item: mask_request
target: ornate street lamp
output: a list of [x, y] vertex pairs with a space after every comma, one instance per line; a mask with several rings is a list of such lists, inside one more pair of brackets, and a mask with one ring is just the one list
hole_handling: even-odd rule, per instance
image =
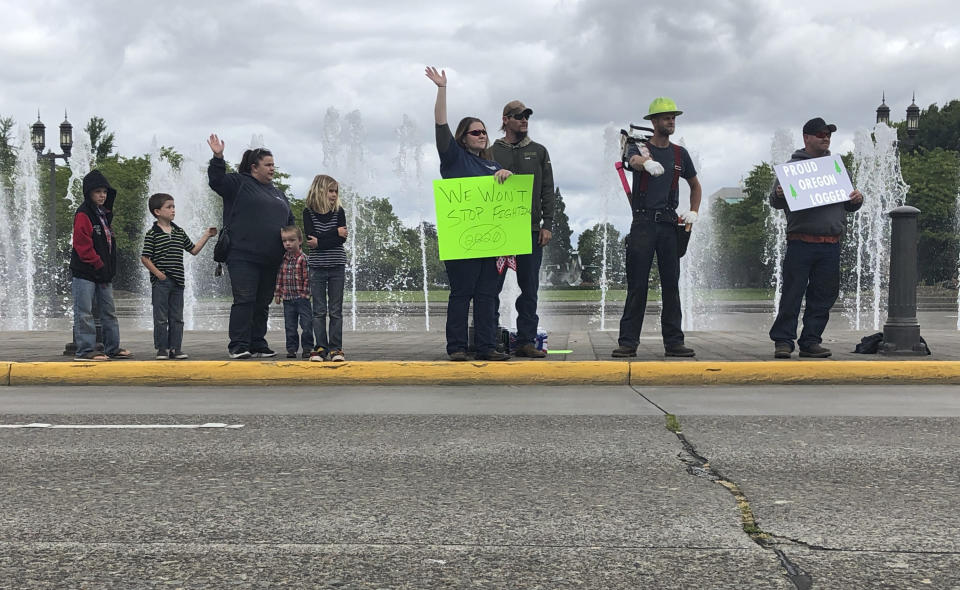
[[907, 135], [912, 139], [916, 136], [918, 130], [920, 113], [920, 108], [915, 103], [915, 93], [912, 99], [912, 103], [906, 110]]
[[882, 103], [876, 110], [876, 123], [883, 123], [889, 126], [890, 124], [890, 109], [885, 103], [885, 93], [883, 93]]
[[59, 127], [60, 136], [59, 141], [63, 153], [57, 154], [51, 151], [43, 152], [45, 145], [45, 125], [41, 122], [38, 110], [38, 121], [31, 126], [31, 143], [37, 154], [38, 163], [47, 160], [50, 164], [49, 202], [49, 239], [51, 255], [51, 263], [55, 259], [57, 251], [56, 216], [56, 189], [55, 184], [56, 160], [61, 157], [66, 163], [70, 156], [73, 144], [72, 131], [72, 126], [67, 119], [66, 110], [64, 120]]

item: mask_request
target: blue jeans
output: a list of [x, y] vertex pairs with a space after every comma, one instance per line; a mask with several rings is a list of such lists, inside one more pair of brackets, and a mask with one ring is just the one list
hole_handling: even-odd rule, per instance
[[[309, 268], [311, 289], [311, 293], [313, 300], [313, 331], [316, 345], [322, 347], [328, 351], [342, 349], [343, 305], [343, 298], [345, 283], [345, 267], [339, 267]], [[329, 316], [329, 331], [327, 327], [327, 316]]]
[[[543, 253], [543, 249], [538, 243], [539, 231], [533, 231], [532, 236], [532, 250], [530, 255], [516, 255], [517, 267], [516, 271], [518, 284], [521, 291], [515, 302], [517, 314], [517, 346], [534, 343], [536, 337], [539, 321], [537, 312], [539, 277]], [[496, 323], [499, 324], [500, 292], [503, 286], [507, 269], [499, 277], [495, 303], [496, 317]]]
[[99, 318], [103, 332], [104, 353], [110, 356], [115, 355], [119, 350], [119, 327], [116, 315], [111, 283], [97, 283], [84, 279], [73, 277], [71, 286], [74, 305], [73, 310], [73, 323], [74, 341], [77, 347], [76, 352], [77, 357], [88, 355], [94, 352], [96, 344], [96, 329], [93, 313], [94, 302], [96, 302], [99, 313]]
[[[312, 314], [310, 299], [301, 297], [290, 300], [283, 300], [284, 321], [286, 341], [286, 349], [288, 353], [296, 353], [299, 345], [305, 353], [313, 349]], [[298, 338], [298, 324], [301, 332]]]
[[468, 349], [468, 316], [471, 299], [473, 306], [476, 350], [478, 354], [487, 354], [496, 348], [496, 303], [499, 281], [496, 268], [496, 259], [490, 257], [444, 261], [450, 286], [450, 292], [448, 302], [446, 326], [447, 354], [464, 351]]
[[158, 350], [180, 350], [182, 346], [183, 334], [183, 325], [184, 287], [177, 284], [170, 278], [162, 281], [155, 281], [152, 286], [152, 298], [154, 329], [154, 347]]
[[277, 275], [279, 268], [278, 264], [264, 264], [241, 260], [229, 260], [228, 265], [233, 297], [229, 321], [229, 339], [228, 350], [232, 353], [244, 350], [254, 352], [268, 349], [266, 338], [269, 305], [273, 299]]
[[821, 337], [829, 318], [829, 312], [839, 296], [840, 270], [840, 243], [809, 243], [798, 240], [789, 240], [784, 258], [782, 269], [783, 280], [782, 293], [777, 316], [769, 332], [770, 339], [779, 343], [788, 343], [793, 351], [802, 299], [806, 298], [806, 305], [803, 315], [803, 328], [797, 344], [801, 350], [822, 342]]
[[639, 216], [635, 216], [627, 239], [626, 256], [627, 295], [621, 320], [618, 345], [630, 348], [637, 348], [644, 318], [647, 299], [649, 275], [655, 253], [661, 281], [662, 299], [661, 327], [664, 344], [667, 348], [684, 344], [684, 335], [682, 331], [682, 316], [679, 292], [679, 278], [680, 272], [677, 231], [675, 224], [658, 222]]

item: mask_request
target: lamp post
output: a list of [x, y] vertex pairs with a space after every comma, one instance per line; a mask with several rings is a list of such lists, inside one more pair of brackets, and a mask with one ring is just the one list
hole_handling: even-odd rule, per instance
[[38, 121], [31, 126], [31, 143], [37, 154], [37, 162], [48, 161], [50, 170], [49, 199], [49, 239], [51, 251], [51, 263], [56, 256], [57, 248], [56, 217], [56, 189], [55, 184], [56, 160], [60, 158], [67, 162], [71, 154], [73, 144], [72, 131], [72, 126], [67, 119], [66, 111], [64, 120], [59, 127], [59, 134], [60, 146], [64, 153], [57, 154], [50, 150], [44, 153], [45, 141], [45, 125], [41, 122], [38, 110]]
[[[919, 127], [920, 109], [915, 103], [915, 93], [912, 98], [912, 103], [906, 110], [906, 138], [899, 145], [901, 151], [912, 151], [915, 145], [916, 137]], [[876, 122], [885, 124], [890, 126], [890, 109], [885, 103], [885, 93], [883, 93], [881, 105], [876, 110]]]

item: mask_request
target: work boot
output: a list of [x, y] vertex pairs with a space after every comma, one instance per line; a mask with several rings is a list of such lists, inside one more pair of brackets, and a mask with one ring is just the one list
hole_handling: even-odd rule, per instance
[[829, 349], [822, 347], [819, 343], [815, 343], [806, 347], [800, 347], [799, 357], [818, 358], [825, 358], [830, 357], [832, 353]]
[[686, 347], [682, 344], [670, 345], [672, 346], [665, 347], [665, 356], [670, 357], [695, 357], [695, 351], [691, 348]]
[[615, 358], [619, 358], [636, 357], [636, 348], [634, 347], [624, 346], [622, 345], [617, 348], [613, 350], [611, 356]]
[[469, 360], [469, 359], [465, 351], [456, 351], [449, 354], [449, 360], [457, 362], [461, 362]]
[[775, 352], [774, 356], [778, 359], [786, 359], [791, 358], [792, 352], [792, 347], [790, 343], [784, 342], [777, 342], [775, 345]]
[[538, 349], [531, 343], [525, 343], [514, 351], [515, 356], [521, 357], [538, 358], [545, 358], [547, 353], [542, 350]]
[[475, 358], [480, 361], [503, 361], [508, 360], [511, 358], [508, 354], [496, 351], [495, 348], [484, 353], [478, 353]]

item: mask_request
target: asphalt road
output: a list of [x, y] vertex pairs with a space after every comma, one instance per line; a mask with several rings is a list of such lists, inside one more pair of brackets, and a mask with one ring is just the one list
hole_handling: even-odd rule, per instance
[[[960, 466], [960, 398], [955, 387], [605, 388], [126, 388], [45, 387], [0, 389], [0, 426], [42, 423], [52, 427], [0, 428], [0, 588], [710, 588], [960, 588]], [[73, 428], [100, 425], [194, 425], [219, 422], [232, 428]], [[668, 429], [665, 413], [676, 414], [679, 434]]]

